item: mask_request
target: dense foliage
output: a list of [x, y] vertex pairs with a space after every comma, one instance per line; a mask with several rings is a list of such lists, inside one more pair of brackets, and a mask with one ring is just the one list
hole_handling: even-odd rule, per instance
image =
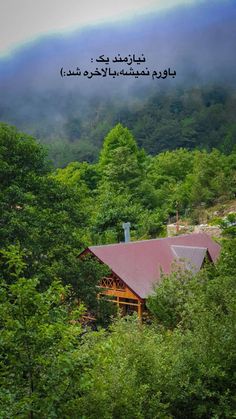
[[76, 295], [85, 302], [90, 309], [96, 308], [97, 303], [95, 286], [103, 271], [101, 264], [88, 262], [84, 263], [78, 259], [78, 254], [88, 245], [88, 238], [86, 234], [89, 219], [86, 204], [86, 187], [75, 187], [62, 183], [53, 176], [48, 165], [43, 148], [32, 138], [18, 132], [12, 127], [2, 124], [0, 128], [0, 180], [1, 184], [0, 223], [1, 229], [0, 246], [6, 250], [0, 261], [1, 271], [0, 275], [11, 282], [11, 270], [5, 261], [10, 247], [18, 243], [23, 252], [25, 262], [24, 277], [29, 278], [37, 276], [39, 282], [38, 287], [44, 289], [55, 279], [62, 281], [64, 285], [72, 284]]
[[[236, 250], [234, 213], [221, 221], [225, 236], [221, 258], [216, 267], [208, 266], [195, 276], [189, 273], [177, 272], [164, 279], [147, 302], [153, 317], [151, 324], [141, 324], [135, 317], [112, 320], [112, 308], [96, 300], [98, 280], [108, 271], [89, 257], [78, 258], [81, 251], [89, 244], [117, 242], [123, 239], [122, 222], [130, 220], [132, 238], [140, 239], [165, 235], [165, 223], [178, 211], [181, 217], [197, 223], [199, 211], [217, 203], [236, 198], [236, 153], [225, 154], [215, 148], [211, 151], [180, 149], [161, 153], [153, 157], [140, 150], [131, 131], [118, 124], [107, 135], [97, 164], [73, 162], [65, 168], [53, 171], [48, 162], [43, 148], [32, 138], [2, 123], [0, 129], [0, 179], [1, 183], [0, 224], [1, 233], [0, 240], [0, 418], [82, 418], [86, 419], [139, 418], [233, 418], [235, 414], [235, 385], [234, 368], [236, 360], [235, 341], [236, 300], [235, 285], [235, 268]], [[96, 315], [98, 330], [94, 331], [81, 326], [81, 319], [86, 309]]]
[[137, 140], [139, 146], [144, 148], [147, 153], [153, 155], [168, 150], [173, 150], [181, 147], [190, 150], [196, 148], [210, 150], [216, 148], [227, 154], [231, 152], [236, 144], [236, 127], [235, 120], [236, 102], [234, 90], [220, 86], [201, 86], [192, 88], [166, 89], [159, 89], [153, 93], [145, 91], [145, 96], [141, 92], [136, 96], [124, 99], [95, 98], [89, 101], [86, 106], [68, 104], [64, 124], [58, 132], [57, 137], [51, 138], [51, 131], [40, 136], [43, 142], [48, 145], [50, 154], [56, 166], [62, 167], [72, 161], [85, 161], [92, 162], [96, 161], [104, 138], [116, 123], [121, 123], [129, 128]]
[[39, 274], [47, 284], [56, 276], [66, 283], [78, 283], [78, 254], [86, 245], [122, 241], [123, 237], [122, 222], [127, 221], [131, 222], [132, 235], [133, 239], [150, 238], [165, 234], [165, 224], [178, 213], [183, 218], [188, 218], [193, 224], [200, 221], [202, 208], [206, 209], [214, 204], [236, 198], [236, 153], [224, 154], [215, 148], [211, 152], [196, 150], [190, 151], [184, 148], [164, 152], [152, 157], [148, 156], [143, 149], [139, 149], [131, 132], [120, 124], [116, 125], [106, 137], [97, 164], [75, 162], [53, 173], [47, 162], [43, 148], [30, 137], [17, 132], [14, 128], [2, 124], [0, 133], [1, 157], [1, 247], [19, 242], [26, 252], [28, 263], [31, 267], [28, 275], [34, 275], [40, 266]]
[[[80, 316], [79, 312], [74, 313], [71, 304], [67, 303], [67, 292], [59, 283], [54, 283], [44, 292], [37, 292], [37, 279], [26, 279], [22, 277], [23, 268], [20, 256], [15, 264], [15, 273], [14, 283], [10, 285], [1, 280], [0, 310], [1, 314], [1, 338], [0, 343], [2, 388], [0, 393], [1, 417], [70, 418], [144, 418], [233, 418], [235, 413], [235, 384], [234, 369], [236, 360], [235, 339], [236, 303], [235, 270], [235, 241], [227, 242], [217, 267], [201, 271], [196, 277], [186, 273], [184, 278], [177, 275], [165, 279], [148, 302], [155, 319], [152, 325], [141, 325], [136, 318], [117, 319], [108, 331], [82, 333], [79, 323], [72, 321]], [[8, 254], [8, 262], [12, 260]]]
[[94, 165], [83, 163], [70, 163], [66, 168], [57, 170], [55, 177], [65, 184], [87, 188], [87, 204], [90, 216], [90, 236], [93, 243], [102, 243], [119, 241], [123, 240], [122, 221], [131, 221], [133, 238], [151, 238], [164, 233], [164, 225], [171, 217], [175, 216], [177, 209], [181, 217], [189, 217], [191, 222], [198, 223], [202, 207], [206, 208], [218, 202], [223, 202], [234, 198], [236, 193], [236, 152], [226, 155], [215, 149], [210, 152], [197, 150], [190, 151], [184, 148], [173, 151], [166, 151], [153, 157], [147, 156], [144, 150], [138, 149], [134, 138], [129, 130], [118, 123], [109, 133], [105, 139], [98, 163]]

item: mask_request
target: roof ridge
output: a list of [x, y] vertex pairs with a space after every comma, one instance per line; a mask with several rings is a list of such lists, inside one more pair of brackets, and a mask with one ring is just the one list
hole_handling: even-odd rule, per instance
[[189, 248], [193, 248], [207, 250], [209, 249], [207, 247], [192, 245], [179, 245], [173, 244], [169, 246], [174, 247]]
[[[152, 239], [142, 240], [138, 240], [126, 242], [113, 243], [109, 244], [96, 245], [88, 246], [88, 248], [89, 248], [108, 247], [109, 246], [128, 245], [137, 243], [141, 243], [155, 241], [159, 241], [163, 240], [179, 238], [191, 236], [195, 236], [202, 235], [206, 236], [210, 238], [205, 232], [198, 232], [200, 233], [196, 233], [182, 234], [177, 236], [167, 237], [163, 237]], [[191, 245], [190, 247], [192, 247]]]

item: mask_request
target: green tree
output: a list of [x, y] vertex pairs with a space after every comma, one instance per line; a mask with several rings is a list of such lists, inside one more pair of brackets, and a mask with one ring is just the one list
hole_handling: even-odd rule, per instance
[[[148, 301], [148, 305], [160, 324], [167, 330], [172, 329], [173, 342], [176, 346], [176, 360], [177, 366], [169, 378], [175, 381], [173, 391], [173, 397], [169, 394], [168, 399], [171, 407], [170, 412], [176, 417], [221, 417], [230, 418], [234, 413], [234, 398], [235, 386], [232, 371], [236, 358], [236, 354], [234, 346], [235, 334], [234, 326], [236, 317], [236, 292], [234, 276], [235, 243], [226, 241], [224, 246], [221, 258], [216, 267], [209, 267], [195, 276], [188, 273], [183, 274], [179, 273], [163, 279], [162, 283]], [[175, 386], [179, 384], [179, 391]], [[177, 341], [181, 337], [181, 343]]]
[[104, 141], [99, 160], [99, 166], [105, 179], [116, 187], [116, 190], [121, 189], [129, 189], [136, 188], [141, 179], [142, 171], [142, 162], [145, 157], [143, 153], [139, 152], [137, 145], [134, 138], [129, 130], [118, 123], [108, 134]]
[[13, 282], [9, 284], [1, 278], [0, 309], [0, 362], [1, 390], [0, 395], [1, 417], [44, 418], [60, 417], [65, 400], [72, 398], [79, 390], [78, 375], [75, 379], [75, 371], [81, 369], [81, 361], [78, 348], [81, 331], [79, 320], [83, 311], [83, 306], [73, 308], [73, 298], [71, 301], [69, 289], [64, 287], [57, 281], [53, 282], [49, 288], [43, 292], [37, 290], [39, 281], [35, 278], [24, 278], [22, 275], [25, 265], [18, 250], [12, 247], [4, 254], [5, 260], [10, 270]]
[[[69, 176], [55, 176], [50, 172], [46, 161], [44, 149], [33, 139], [17, 132], [14, 128], [2, 124], [0, 135], [0, 160], [2, 187], [1, 192], [1, 201], [0, 226], [1, 230], [0, 247], [4, 249], [18, 242], [25, 253], [26, 268], [23, 276], [30, 278], [37, 276], [40, 288], [45, 290], [55, 278], [62, 281], [64, 285], [72, 284], [79, 297], [86, 303], [87, 307], [92, 309], [96, 305], [95, 288], [101, 273], [98, 266], [92, 269], [92, 264], [88, 265], [87, 282], [83, 279], [85, 267], [81, 264], [78, 258], [81, 251], [88, 245], [90, 237], [89, 226], [90, 216], [87, 209], [92, 205], [90, 196], [89, 183], [95, 173], [82, 165], [78, 181], [71, 181]], [[3, 259], [1, 265], [3, 278], [11, 283], [11, 278]], [[93, 307], [89, 307], [90, 302]]]

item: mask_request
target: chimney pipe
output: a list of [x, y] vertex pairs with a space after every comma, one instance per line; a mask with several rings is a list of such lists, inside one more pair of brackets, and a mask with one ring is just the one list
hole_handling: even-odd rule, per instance
[[130, 226], [131, 226], [130, 222], [126, 222], [128, 223], [123, 223], [122, 228], [123, 226], [124, 232], [125, 242], [129, 242], [130, 240]]

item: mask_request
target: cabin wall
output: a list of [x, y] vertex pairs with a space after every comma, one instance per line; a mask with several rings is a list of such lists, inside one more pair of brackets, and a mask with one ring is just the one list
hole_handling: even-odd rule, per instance
[[129, 288], [123, 281], [113, 274], [110, 276], [102, 279], [99, 285], [100, 290], [98, 296], [100, 298], [105, 297], [113, 303], [117, 304], [117, 306], [121, 311], [124, 315], [129, 314], [135, 311], [137, 312], [139, 318], [141, 319], [143, 310], [144, 300], [140, 298], [134, 293]]

